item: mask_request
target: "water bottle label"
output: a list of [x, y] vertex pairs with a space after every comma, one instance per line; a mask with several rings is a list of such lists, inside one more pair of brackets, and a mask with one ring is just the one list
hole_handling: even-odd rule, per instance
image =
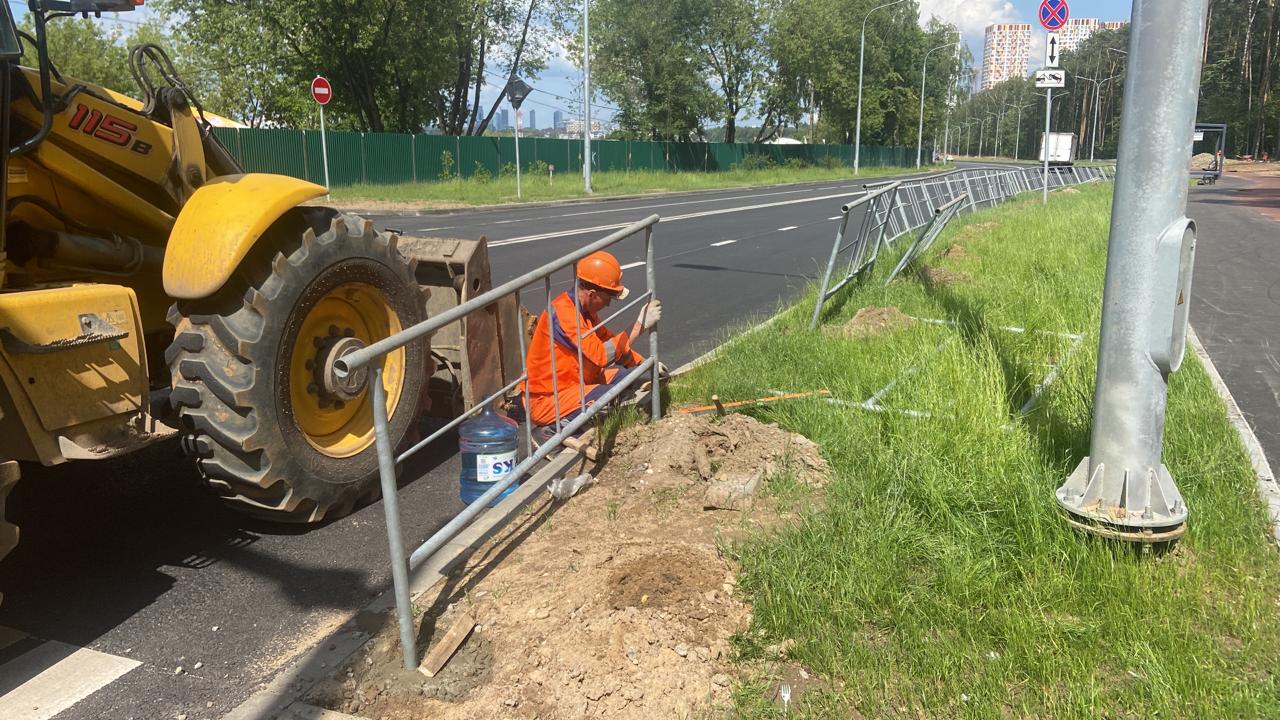
[[477, 482], [484, 483], [493, 483], [497, 482], [513, 472], [517, 464], [515, 451], [505, 453], [493, 454], [476, 454], [477, 470]]

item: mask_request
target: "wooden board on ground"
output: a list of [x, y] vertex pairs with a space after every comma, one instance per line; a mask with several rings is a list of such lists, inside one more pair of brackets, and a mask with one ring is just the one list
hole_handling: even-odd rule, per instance
[[475, 627], [476, 622], [470, 614], [463, 613], [452, 625], [441, 640], [427, 655], [418, 668], [426, 677], [430, 678], [440, 671]]

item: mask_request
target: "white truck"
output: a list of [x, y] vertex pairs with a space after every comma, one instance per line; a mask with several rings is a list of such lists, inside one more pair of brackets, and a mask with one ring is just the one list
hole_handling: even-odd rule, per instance
[[1040, 163], [1045, 161], [1047, 146], [1048, 152], [1048, 161], [1050, 165], [1065, 166], [1073, 165], [1077, 152], [1077, 136], [1073, 133], [1048, 133], [1042, 135], [1039, 157]]

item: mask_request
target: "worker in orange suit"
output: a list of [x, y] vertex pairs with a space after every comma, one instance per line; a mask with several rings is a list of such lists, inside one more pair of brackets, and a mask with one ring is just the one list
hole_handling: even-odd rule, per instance
[[[545, 310], [538, 318], [527, 354], [529, 415], [535, 425], [546, 426], [555, 425], [557, 397], [561, 422], [570, 421], [579, 414], [584, 404], [592, 404], [628, 375], [644, 358], [631, 348], [634, 341], [655, 327], [661, 316], [661, 303], [653, 298], [643, 308], [638, 319], [628, 332], [615, 334], [599, 323], [600, 313], [614, 300], [627, 298], [628, 290], [622, 283], [622, 271], [618, 260], [609, 252], [597, 251], [577, 263], [578, 281], [576, 303], [571, 289], [552, 300], [552, 317]], [[579, 347], [582, 359], [580, 388]], [[551, 359], [554, 346], [554, 375]]]

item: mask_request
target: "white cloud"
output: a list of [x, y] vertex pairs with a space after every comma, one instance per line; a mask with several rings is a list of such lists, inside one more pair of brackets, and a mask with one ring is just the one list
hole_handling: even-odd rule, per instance
[[923, 26], [932, 16], [955, 25], [966, 38], [982, 37], [986, 26], [995, 23], [1014, 21], [1016, 17], [1013, 3], [1002, 0], [920, 0], [920, 21]]

